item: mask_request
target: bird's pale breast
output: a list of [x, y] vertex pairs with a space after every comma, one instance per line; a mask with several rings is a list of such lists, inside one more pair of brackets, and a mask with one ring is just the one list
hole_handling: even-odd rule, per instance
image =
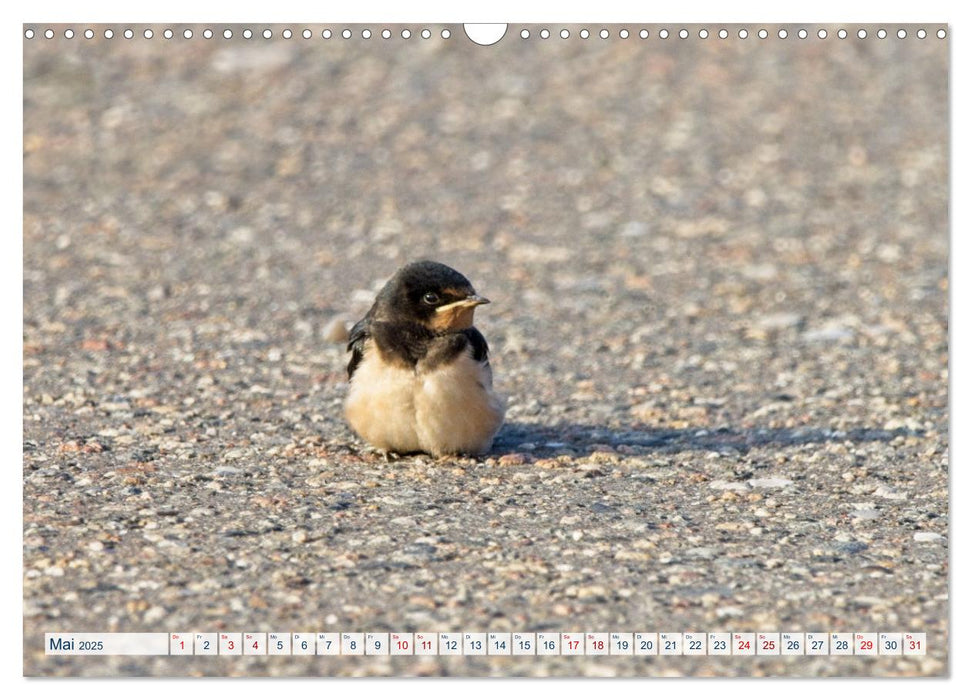
[[371, 342], [353, 376], [346, 404], [346, 415], [351, 425], [364, 439], [380, 448], [401, 453], [422, 451], [437, 455], [463, 453], [477, 454], [488, 450], [503, 421], [505, 410], [504, 401], [492, 389], [491, 371], [488, 365], [474, 359], [470, 352], [465, 352], [450, 362], [430, 368], [423, 367], [421, 361], [414, 369], [386, 362]]

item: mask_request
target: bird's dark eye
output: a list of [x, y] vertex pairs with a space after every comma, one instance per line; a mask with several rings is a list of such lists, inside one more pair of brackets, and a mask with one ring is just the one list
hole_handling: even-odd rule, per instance
[[423, 295], [422, 300], [427, 304], [432, 305], [437, 304], [440, 300], [439, 295], [434, 292], [428, 292]]

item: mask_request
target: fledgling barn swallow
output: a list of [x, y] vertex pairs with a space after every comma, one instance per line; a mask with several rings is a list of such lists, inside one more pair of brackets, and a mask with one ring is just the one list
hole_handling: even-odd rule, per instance
[[482, 334], [472, 325], [475, 308], [490, 301], [477, 294], [467, 278], [455, 270], [438, 262], [420, 261], [403, 266], [382, 288], [368, 314], [351, 329], [348, 350], [352, 354], [347, 368], [350, 384], [344, 414], [355, 432], [372, 445], [386, 451], [400, 453], [425, 452], [437, 457], [452, 454], [480, 454], [489, 450], [505, 416], [505, 401], [493, 391], [487, 344]]

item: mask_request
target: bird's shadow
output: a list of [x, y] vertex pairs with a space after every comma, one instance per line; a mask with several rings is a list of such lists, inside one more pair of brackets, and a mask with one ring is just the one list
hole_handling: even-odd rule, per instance
[[690, 451], [716, 452], [726, 454], [743, 454], [754, 448], [767, 447], [782, 447], [837, 442], [888, 442], [899, 436], [921, 435], [922, 431], [903, 429], [856, 428], [844, 430], [807, 426], [788, 428], [749, 427], [745, 428], [706, 428], [696, 427], [680, 429], [660, 428], [638, 425], [619, 427], [569, 423], [546, 425], [513, 421], [505, 424], [496, 437], [491, 452], [497, 455], [520, 452], [528, 452], [537, 456], [568, 454], [584, 457], [606, 447], [634, 454], [667, 453]]

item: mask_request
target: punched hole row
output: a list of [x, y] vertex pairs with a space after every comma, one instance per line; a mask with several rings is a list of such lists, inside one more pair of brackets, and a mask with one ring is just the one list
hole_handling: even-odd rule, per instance
[[[131, 40], [138, 36], [148, 40], [156, 38], [156, 32], [149, 27], [139, 33], [129, 27], [118, 34], [111, 28], [103, 30], [103, 38], [112, 39], [118, 36]], [[265, 39], [272, 39], [275, 35], [274, 31], [268, 28], [258, 31], [247, 28], [237, 34], [246, 40], [259, 36]], [[221, 35], [223, 39], [231, 39], [238, 35], [231, 29], [225, 29], [220, 33], [210, 28], [206, 28], [199, 32], [199, 36], [208, 40]], [[279, 32], [279, 36], [288, 40], [298, 36], [307, 39], [314, 38], [314, 33], [309, 29], [295, 30], [288, 28]], [[325, 29], [320, 32], [320, 38], [327, 39], [338, 37], [350, 40], [355, 34], [350, 28], [339, 31]], [[24, 33], [26, 40], [41, 36], [47, 39], [54, 39], [58, 34], [50, 27], [42, 32], [29, 27]], [[376, 34], [384, 39], [391, 39], [395, 34], [391, 29], [385, 28], [376, 33], [369, 29], [364, 29], [359, 32], [360, 38], [369, 39]], [[406, 28], [397, 33], [402, 39], [409, 39], [416, 35], [429, 40], [433, 34], [432, 30], [425, 28], [416, 33]], [[159, 33], [163, 39], [174, 39], [178, 33], [172, 29], [168, 28]], [[192, 29], [186, 28], [179, 33], [183, 39], [194, 39], [197, 35]], [[74, 29], [68, 28], [63, 31], [63, 38], [72, 39], [78, 36]], [[95, 30], [89, 28], [80, 33], [86, 39], [93, 39], [96, 35]], [[440, 31], [441, 39], [450, 39], [452, 32], [446, 28]]]
[[[683, 39], [691, 38], [691, 31], [683, 28], [675, 32], [665, 29], [658, 30], [657, 37], [661, 39], [667, 39], [673, 36]], [[696, 31], [696, 36], [701, 39], [707, 39], [713, 35], [712, 31], [703, 28]], [[617, 36], [622, 39], [628, 39], [636, 33], [625, 28], [617, 31]], [[740, 28], [733, 34], [741, 39], [747, 39], [752, 33], [746, 28]], [[842, 27], [833, 34], [840, 39], [845, 39], [851, 36], [851, 32]], [[547, 28], [543, 28], [535, 34], [541, 39], [548, 39], [554, 34]], [[804, 28], [795, 32], [794, 36], [800, 39], [808, 39], [811, 35], [810, 31]], [[719, 39], [728, 39], [733, 33], [723, 28], [714, 33]], [[770, 33], [765, 27], [754, 32], [759, 39], [769, 39]], [[780, 28], [775, 35], [780, 39], [787, 39], [791, 35], [788, 29]], [[814, 33], [818, 39], [827, 39], [830, 35], [828, 30], [821, 28]], [[925, 39], [929, 35], [926, 29], [921, 28], [913, 32], [917, 39]], [[886, 39], [890, 34], [887, 30], [882, 28], [873, 33], [879, 39]], [[895, 32], [897, 39], [905, 39], [909, 35], [906, 29], [900, 28]], [[651, 35], [648, 29], [641, 29], [635, 35], [642, 39], [648, 39]], [[576, 33], [582, 39], [589, 39], [593, 34], [585, 28]], [[611, 35], [610, 29], [602, 28], [598, 34], [601, 39], [609, 39]], [[861, 28], [854, 33], [860, 39], [865, 39], [870, 35], [867, 30]], [[531, 30], [523, 28], [520, 32], [521, 39], [529, 39], [533, 36]], [[570, 30], [563, 28], [559, 33], [560, 39], [568, 39], [571, 35]], [[946, 29], [938, 29], [936, 35], [940, 40], [947, 37]]]
[[[745, 27], [732, 32], [724, 28], [714, 31], [703, 28], [696, 31], [695, 35], [702, 40], [715, 36], [724, 40], [734, 35], [741, 39], [746, 39], [753, 34], [760, 39], [769, 39], [770, 33], [765, 27], [751, 32]], [[813, 36], [822, 40], [830, 37], [829, 31], [822, 28], [813, 33], [803, 27], [790, 35], [789, 29], [781, 28], [775, 34], [780, 40], [793, 36], [803, 40]], [[354, 31], [348, 28], [339, 31], [327, 28], [320, 31], [320, 38], [327, 39], [340, 37], [346, 40], [355, 37]], [[378, 32], [365, 28], [356, 34], [363, 39], [370, 39], [375, 36], [390, 40], [396, 33], [386, 27]], [[269, 28], [257, 31], [247, 28], [238, 33], [244, 40], [259, 36], [265, 39], [272, 39], [276, 34]], [[656, 37], [664, 40], [675, 36], [681, 39], [689, 39], [692, 34], [687, 28], [674, 31], [659, 29]], [[300, 36], [305, 39], [313, 38], [314, 34], [310, 29], [296, 30], [285, 28], [278, 35], [287, 40]], [[219, 33], [207, 27], [198, 33], [201, 37], [208, 40], [220, 35], [227, 40], [235, 37], [236, 33], [228, 28]], [[866, 39], [871, 35], [866, 29], [860, 28], [854, 34], [842, 27], [832, 34], [841, 40], [854, 35], [860, 39]], [[50, 28], [42, 31], [27, 27], [24, 33], [26, 40], [41, 36], [51, 40], [58, 35]], [[623, 27], [616, 34], [621, 39], [627, 39], [635, 35], [641, 39], [647, 39], [652, 35], [646, 28], [635, 32]], [[414, 33], [405, 27], [397, 35], [406, 40], [416, 35], [429, 40], [433, 35], [432, 30], [426, 28]], [[135, 30], [128, 28], [121, 31], [119, 36], [130, 40], [140, 35]], [[536, 31], [536, 36], [545, 40], [555, 35], [548, 27]], [[155, 29], [147, 28], [139, 33], [142, 38], [151, 40], [156, 37]], [[173, 39], [177, 34], [172, 28], [161, 30], [160, 36], [165, 39]], [[882, 27], [873, 33], [876, 38], [885, 39], [892, 34]], [[79, 34], [86, 39], [93, 39], [96, 35], [95, 29], [87, 28]], [[917, 39], [925, 39], [930, 35], [926, 29], [920, 28], [913, 33]], [[603, 28], [595, 33], [602, 39], [609, 39], [612, 35], [610, 30]], [[68, 28], [63, 31], [63, 38], [72, 39], [78, 36], [74, 29]], [[585, 28], [576, 33], [579, 38], [587, 39], [595, 34]], [[195, 32], [188, 28], [179, 33], [185, 39], [195, 38]], [[899, 39], [905, 39], [910, 35], [906, 29], [900, 28], [894, 34]], [[557, 34], [562, 39], [569, 39], [572, 35], [571, 30], [563, 28]], [[530, 39], [533, 35], [530, 29], [523, 28], [520, 32], [521, 39]], [[108, 28], [103, 31], [104, 39], [113, 39], [116, 35], [113, 29]], [[440, 31], [441, 39], [451, 38], [451, 31], [446, 28]], [[937, 39], [947, 38], [947, 31], [942, 28], [936, 31]]]

